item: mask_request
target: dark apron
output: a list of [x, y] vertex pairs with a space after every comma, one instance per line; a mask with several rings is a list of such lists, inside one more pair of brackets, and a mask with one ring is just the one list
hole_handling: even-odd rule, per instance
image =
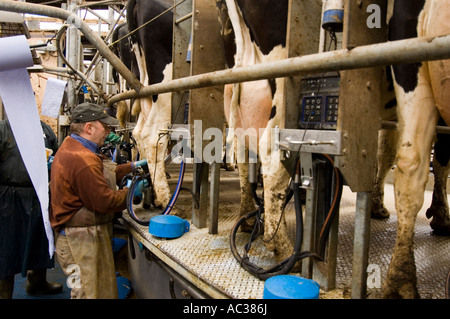
[[54, 268], [54, 260], [49, 258], [48, 247], [48, 242], [43, 223], [41, 210], [39, 201], [33, 187], [18, 187], [4, 186], [0, 185], [0, 280], [4, 279], [14, 274], [20, 273], [25, 277], [28, 270], [47, 268]]
[[27, 270], [50, 268], [54, 267], [53, 259], [50, 259], [48, 251], [48, 241], [43, 223], [39, 200], [24, 165], [11, 130], [7, 121], [0, 121], [0, 280], [19, 273], [26, 277]]

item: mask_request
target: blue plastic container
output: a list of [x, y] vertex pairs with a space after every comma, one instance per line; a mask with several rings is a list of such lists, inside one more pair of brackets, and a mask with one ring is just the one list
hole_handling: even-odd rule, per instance
[[263, 297], [265, 299], [319, 299], [319, 293], [320, 287], [316, 281], [308, 279], [297, 276], [289, 275], [278, 275], [280, 276], [275, 276], [268, 279], [265, 282]]
[[344, 10], [336, 9], [334, 9], [330, 10], [324, 11], [322, 23], [322, 28], [334, 30], [336, 32], [342, 32], [343, 26]]
[[176, 238], [181, 237], [185, 233], [189, 231], [190, 225], [188, 221], [181, 218], [177, 216], [171, 215], [159, 215], [154, 217], [150, 220], [149, 227], [149, 233], [156, 237], [167, 238]]

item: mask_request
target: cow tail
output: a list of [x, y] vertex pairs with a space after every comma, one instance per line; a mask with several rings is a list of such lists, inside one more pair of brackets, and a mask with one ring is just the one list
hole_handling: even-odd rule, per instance
[[123, 101], [119, 101], [117, 105], [117, 110], [116, 117], [119, 121], [120, 126], [122, 127], [126, 127], [126, 124], [129, 118], [130, 114], [128, 107], [127, 102]]
[[132, 102], [131, 113], [134, 117], [135, 116], [139, 115], [141, 111], [141, 99], [137, 98], [139, 99], [135, 99], [133, 103]]
[[[225, 0], [227, 7], [228, 12], [233, 29], [234, 29], [236, 45], [235, 67], [241, 67], [243, 63], [244, 47], [244, 40], [242, 28], [241, 24], [244, 20], [238, 10], [235, 0]], [[232, 154], [234, 153], [234, 131], [236, 127], [236, 118], [239, 106], [240, 94], [240, 84], [236, 82], [233, 86], [233, 91], [231, 101], [229, 119], [229, 127], [231, 134], [227, 135], [227, 145], [231, 145], [230, 149]]]

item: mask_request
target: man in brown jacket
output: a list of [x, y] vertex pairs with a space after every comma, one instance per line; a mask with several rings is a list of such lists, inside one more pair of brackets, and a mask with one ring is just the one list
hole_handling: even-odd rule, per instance
[[50, 221], [57, 234], [56, 239], [56, 255], [61, 266], [69, 277], [68, 282], [72, 289], [71, 298], [117, 298], [117, 288], [113, 255], [111, 244], [112, 228], [112, 221], [114, 214], [126, 208], [126, 199], [128, 188], [117, 190], [116, 182], [132, 170], [135, 163], [129, 163], [118, 165], [99, 154], [98, 147], [104, 144], [104, 140], [110, 132], [109, 125], [115, 125], [119, 122], [107, 114], [101, 106], [90, 103], [82, 103], [75, 108], [72, 115], [71, 134], [61, 145], [53, 161], [51, 173], [51, 202]]

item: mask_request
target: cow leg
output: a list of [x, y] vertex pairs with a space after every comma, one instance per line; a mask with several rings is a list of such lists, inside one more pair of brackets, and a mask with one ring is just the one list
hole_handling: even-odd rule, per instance
[[[251, 186], [248, 179], [249, 175], [249, 167], [248, 163], [237, 163], [238, 168], [240, 183], [240, 191], [241, 195], [240, 208], [239, 216], [242, 216], [250, 212], [255, 211], [256, 207], [252, 195], [251, 190]], [[246, 222], [241, 226], [242, 230], [246, 232], [250, 232], [253, 228], [253, 223]]]
[[395, 162], [396, 152], [396, 147], [398, 139], [398, 132], [395, 130], [380, 130], [378, 142], [377, 165], [377, 173], [372, 196], [373, 202], [371, 216], [372, 218], [381, 219], [389, 218], [390, 214], [384, 205], [384, 186], [385, 178]]
[[[431, 225], [435, 234], [446, 235], [450, 235], [450, 220], [447, 200], [446, 187], [447, 177], [449, 173], [448, 163], [450, 154], [449, 148], [450, 142], [450, 137], [447, 135], [438, 135], [438, 139], [435, 147], [435, 160], [433, 164], [433, 168], [435, 175], [435, 184], [432, 205], [426, 216], [434, 216]], [[437, 61], [428, 62], [430, 78], [436, 105], [442, 118], [447, 125], [450, 125], [450, 60], [441, 60]], [[438, 36], [450, 33], [450, 8], [447, 1], [441, 0], [427, 2], [427, 14], [424, 20], [424, 33], [428, 36]]]
[[281, 261], [291, 256], [293, 251], [293, 244], [287, 234], [287, 227], [285, 219], [283, 215], [283, 209], [286, 197], [286, 182], [290, 177], [284, 166], [280, 164], [275, 174], [281, 178], [276, 178], [271, 174], [263, 174], [264, 188], [264, 208], [265, 212], [264, 217], [264, 240], [268, 249], [274, 252], [277, 261]]
[[449, 148], [450, 144], [450, 136], [444, 134], [438, 135], [438, 139], [435, 145], [433, 163], [434, 185], [431, 207], [426, 212], [427, 218], [432, 218], [430, 225], [436, 235], [450, 236], [450, 220], [446, 186], [450, 168], [449, 162], [450, 154]]
[[148, 165], [149, 172], [151, 176], [155, 194], [155, 205], [158, 207], [166, 207], [170, 201], [171, 193], [166, 176], [165, 160], [169, 139], [168, 135], [160, 135], [162, 129], [167, 129], [170, 123], [171, 110], [169, 102], [171, 94], [160, 94], [157, 101], [153, 103], [151, 110], [140, 135]]
[[262, 136], [260, 142], [260, 151], [264, 189], [264, 241], [268, 250], [273, 251], [277, 261], [282, 261], [291, 256], [293, 251], [293, 244], [287, 233], [287, 227], [284, 215], [284, 206], [286, 198], [288, 183], [290, 175], [280, 161], [279, 152], [274, 149], [274, 143], [272, 134], [276, 121], [270, 121]]
[[416, 271], [413, 246], [414, 236], [414, 229], [416, 217], [423, 204], [425, 187], [428, 178], [430, 151], [436, 128], [438, 115], [435, 106], [426, 63], [419, 70], [418, 83], [414, 91], [405, 94], [401, 87], [396, 87], [399, 106], [399, 144], [397, 166], [394, 172], [394, 178], [395, 200], [398, 217], [397, 237], [386, 281], [383, 288], [384, 296], [388, 298], [418, 298]]
[[246, 163], [238, 163], [239, 176], [240, 180], [241, 197], [240, 208], [240, 216], [244, 215], [255, 210], [256, 209], [252, 195], [251, 188], [249, 181], [249, 165], [246, 161]]

